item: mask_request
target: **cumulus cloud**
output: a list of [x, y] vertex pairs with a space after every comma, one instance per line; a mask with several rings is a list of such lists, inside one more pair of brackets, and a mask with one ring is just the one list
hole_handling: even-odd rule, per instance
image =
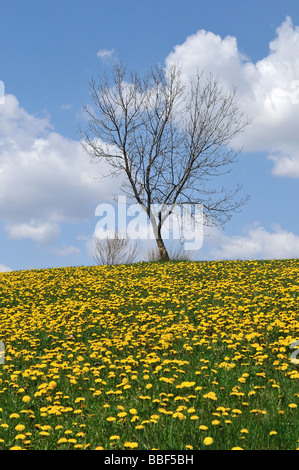
[[8, 272], [12, 271], [10, 267], [3, 265], [5, 264], [0, 264], [0, 272]]
[[276, 29], [276, 37], [270, 42], [268, 55], [255, 63], [241, 53], [238, 48], [237, 39], [231, 36], [223, 38], [211, 32], [201, 30], [187, 38], [184, 43], [176, 46], [166, 59], [167, 68], [173, 61], [182, 65], [183, 77], [187, 78], [198, 70], [220, 75], [225, 90], [231, 90], [233, 86], [237, 86], [237, 97], [246, 114], [254, 118], [254, 122], [234, 143], [244, 146], [244, 150], [268, 152], [269, 156], [274, 163], [273, 174], [280, 176], [299, 177], [299, 134], [297, 130], [299, 115], [299, 26], [293, 26], [291, 18], [287, 17], [283, 23]]
[[6, 230], [10, 239], [19, 240], [26, 239], [30, 239], [36, 242], [44, 244], [48, 244], [54, 241], [60, 237], [61, 231], [57, 223], [49, 223], [47, 222], [43, 223], [39, 223], [35, 221], [28, 222], [30, 223], [15, 224], [9, 225], [5, 227]]
[[205, 240], [210, 246], [209, 252], [213, 259], [274, 259], [295, 258], [299, 258], [299, 236], [282, 228], [278, 225], [274, 225], [272, 231], [267, 231], [261, 224], [257, 224], [247, 229], [246, 235], [228, 236], [221, 231], [215, 230], [210, 233], [210, 240]]
[[79, 141], [66, 138], [54, 131], [51, 127], [48, 117], [40, 118], [27, 113], [20, 105], [16, 97], [12, 95], [6, 95], [4, 104], [0, 106], [0, 218], [4, 223], [9, 238], [16, 240], [29, 238], [38, 243], [50, 243], [56, 240], [60, 234], [59, 223], [64, 222], [86, 220], [94, 215], [94, 209], [100, 202], [113, 200], [112, 187], [115, 192], [119, 191], [118, 183], [114, 181], [114, 186], [108, 179], [99, 184], [97, 178], [101, 176], [101, 172], [107, 173], [105, 166], [91, 165], [89, 158], [83, 150]]

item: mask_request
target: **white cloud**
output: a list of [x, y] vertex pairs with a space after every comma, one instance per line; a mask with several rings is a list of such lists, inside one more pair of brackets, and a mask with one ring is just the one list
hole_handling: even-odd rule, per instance
[[44, 223], [40, 223], [36, 221], [32, 221], [29, 223], [15, 224], [6, 226], [5, 228], [8, 234], [8, 237], [15, 240], [30, 239], [36, 242], [46, 244], [50, 243], [54, 241], [60, 237], [61, 231], [59, 227], [56, 223], [50, 223], [46, 222]]
[[187, 77], [199, 70], [220, 75], [225, 89], [232, 89], [233, 85], [237, 86], [238, 93], [237, 97], [246, 113], [254, 118], [254, 122], [238, 139], [237, 144], [243, 145], [245, 150], [268, 152], [274, 164], [273, 172], [275, 175], [299, 177], [299, 134], [297, 129], [299, 117], [299, 26], [294, 27], [289, 16], [276, 31], [276, 37], [269, 43], [269, 55], [254, 63], [239, 52], [236, 38], [229, 36], [222, 38], [214, 33], [201, 30], [186, 39], [184, 43], [176, 46], [166, 59], [166, 67], [175, 61], [183, 66], [183, 77]]
[[0, 264], [0, 272], [8, 272], [12, 271], [11, 268], [2, 264]]
[[6, 95], [4, 104], [0, 106], [0, 218], [4, 224], [9, 237], [15, 239], [29, 238], [39, 243], [49, 243], [57, 239], [60, 233], [58, 223], [62, 222], [86, 220], [94, 215], [94, 209], [100, 203], [112, 200], [113, 193], [120, 191], [118, 182], [114, 179], [112, 184], [108, 178], [99, 184], [98, 177], [109, 172], [105, 165], [91, 165], [89, 158], [82, 148], [80, 142], [66, 138], [54, 131], [51, 127], [48, 118], [39, 118], [28, 113], [20, 106], [16, 98], [12, 95]]
[[290, 148], [289, 151], [282, 152], [282, 151], [275, 154], [270, 154], [268, 158], [274, 162], [273, 172], [274, 175], [280, 176], [284, 176], [294, 178], [299, 178], [299, 153], [294, 149]]
[[115, 49], [102, 49], [97, 52], [97, 57], [99, 57], [101, 59], [105, 59], [109, 58], [114, 55], [115, 51]]
[[215, 230], [210, 232], [210, 239], [205, 239], [204, 246], [206, 242], [210, 247], [209, 251], [213, 259], [274, 259], [299, 258], [299, 236], [293, 233], [283, 229], [278, 225], [273, 225], [273, 231], [269, 232], [262, 225], [256, 224], [247, 230], [247, 234], [242, 236], [226, 236], [223, 231]]

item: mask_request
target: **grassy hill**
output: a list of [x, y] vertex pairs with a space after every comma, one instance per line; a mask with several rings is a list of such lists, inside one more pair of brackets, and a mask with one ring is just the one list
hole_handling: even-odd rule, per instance
[[299, 447], [299, 384], [298, 357], [291, 346], [299, 337], [299, 260], [241, 261], [138, 263], [133, 265], [63, 268], [12, 272], [0, 274], [0, 339], [5, 350], [5, 358], [0, 365], [0, 449], [195, 449], [295, 449]]

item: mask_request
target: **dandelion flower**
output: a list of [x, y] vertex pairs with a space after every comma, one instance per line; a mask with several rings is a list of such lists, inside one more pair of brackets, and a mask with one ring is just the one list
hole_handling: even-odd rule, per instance
[[178, 419], [182, 420], [186, 419], [186, 416], [182, 413], [180, 412], [176, 412], [172, 414], [173, 418], [180, 418]]
[[151, 415], [151, 418], [155, 420], [159, 419], [160, 417], [160, 416], [156, 414], [152, 414], [154, 415]]
[[82, 397], [78, 397], [75, 399], [75, 403], [78, 403], [86, 401], [84, 400], [86, 399]]
[[205, 431], [209, 428], [208, 427], [204, 425], [200, 425], [199, 428], [201, 430]]
[[48, 389], [50, 390], [54, 390], [56, 388], [57, 384], [55, 381], [51, 381], [48, 385]]
[[249, 433], [249, 431], [245, 428], [243, 428], [243, 430], [242, 428], [240, 432], [243, 433]]
[[31, 397], [27, 395], [26, 395], [22, 397], [22, 401], [25, 403], [27, 403], [31, 401]]
[[124, 443], [124, 447], [134, 448], [138, 447], [138, 443], [136, 442], [129, 442], [127, 441]]
[[210, 392], [202, 396], [205, 398], [206, 398], [216, 401], [217, 399], [217, 397], [215, 393], [214, 392]]
[[68, 441], [65, 437], [63, 437], [61, 438], [57, 441], [58, 446], [60, 444], [61, 444], [69, 442]]
[[181, 384], [176, 386], [176, 388], [189, 388], [195, 385], [196, 382], [190, 382], [184, 381], [186, 382], [182, 382]]
[[213, 442], [213, 438], [211, 437], [206, 437], [203, 442], [204, 442], [204, 445], [208, 445], [207, 446], [212, 444]]
[[19, 424], [15, 426], [15, 430], [19, 432], [23, 431], [25, 428], [25, 426], [21, 424]]

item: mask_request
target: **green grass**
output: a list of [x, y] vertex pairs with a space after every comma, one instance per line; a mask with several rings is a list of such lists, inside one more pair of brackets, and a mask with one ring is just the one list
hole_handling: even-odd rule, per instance
[[[5, 362], [0, 368], [0, 449], [18, 448], [40, 450], [55, 449], [210, 449], [229, 450], [236, 447], [248, 450], [284, 449], [291, 450], [299, 447], [298, 388], [298, 364], [291, 361], [291, 344], [299, 338], [298, 280], [299, 260], [245, 261], [141, 263], [123, 266], [65, 268], [13, 272], [0, 274], [0, 340], [5, 344]], [[206, 437], [211, 437], [214, 441], [207, 446]]]

